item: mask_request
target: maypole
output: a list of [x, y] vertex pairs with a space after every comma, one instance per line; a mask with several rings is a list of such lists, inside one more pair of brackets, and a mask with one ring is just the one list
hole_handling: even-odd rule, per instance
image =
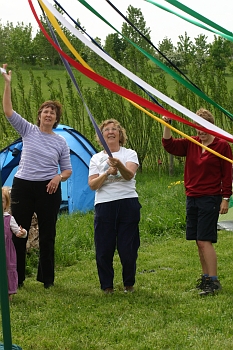
[[[2, 323], [3, 339], [4, 343], [0, 343], [0, 349], [7, 350], [22, 350], [22, 348], [16, 345], [12, 345], [11, 327], [10, 322], [10, 313], [8, 293], [8, 285], [6, 265], [6, 261], [5, 240], [4, 233], [3, 214], [2, 205], [0, 205], [0, 289], [1, 305]], [[2, 189], [1, 171], [0, 169], [0, 186]]]

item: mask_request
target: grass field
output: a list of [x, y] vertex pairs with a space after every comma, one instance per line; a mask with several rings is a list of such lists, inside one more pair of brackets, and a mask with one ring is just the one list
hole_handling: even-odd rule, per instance
[[[33, 74], [36, 80], [37, 78], [41, 79], [41, 85], [42, 89], [45, 99], [47, 98], [46, 96], [48, 95], [49, 89], [47, 81], [44, 77], [44, 72], [47, 71], [49, 75], [49, 78], [54, 81], [55, 85], [58, 79], [59, 79], [61, 83], [61, 85], [65, 87], [66, 85], [66, 76], [67, 74], [65, 68], [61, 66], [60, 68], [54, 69], [48, 68], [48, 70], [40, 69], [32, 69]], [[27, 94], [29, 90], [30, 86], [30, 78], [29, 69], [25, 68], [21, 68], [22, 75], [25, 88], [25, 93]], [[96, 83], [91, 80], [85, 76], [75, 70], [73, 70], [74, 73], [76, 78], [81, 76], [84, 87], [88, 87], [91, 86], [95, 86]], [[16, 79], [14, 70], [12, 68], [12, 86], [13, 88], [17, 86], [17, 79]], [[4, 86], [4, 81], [1, 77], [0, 82], [0, 89], [1, 93], [2, 93]]]
[[[49, 72], [49, 78], [55, 82], [59, 79], [63, 87], [66, 83], [66, 69], [62, 66], [54, 68], [48, 67], [47, 71]], [[48, 86], [47, 82], [44, 78], [44, 69], [36, 69], [32, 67], [33, 75], [34, 73], [35, 78], [39, 77], [42, 82], [42, 90], [44, 94], [45, 98], [48, 93]], [[96, 86], [96, 83], [79, 72], [73, 68], [73, 70], [75, 77], [81, 77], [84, 88]], [[23, 79], [25, 86], [25, 92], [27, 93], [30, 87], [29, 80], [29, 67], [21, 67]], [[166, 76], [166, 80], [168, 88], [168, 92], [173, 95], [176, 84], [174, 80], [171, 76], [167, 74]], [[233, 79], [232, 74], [227, 73], [225, 77], [226, 77], [227, 83], [229, 90], [233, 89]], [[0, 91], [3, 91], [4, 82], [3, 79], [0, 79]], [[16, 86], [17, 82], [14, 78], [14, 70], [13, 72], [12, 87]]]
[[148, 243], [142, 240], [138, 261], [136, 290], [135, 294], [125, 294], [122, 287], [119, 260], [117, 254], [114, 262], [116, 273], [115, 291], [113, 295], [104, 295], [99, 288], [93, 251], [81, 254], [80, 259], [75, 266], [65, 268], [57, 271], [56, 284], [53, 289], [46, 290], [35, 281], [35, 277], [29, 278], [24, 288], [19, 291], [11, 306], [12, 331], [14, 343], [21, 346], [25, 350], [33, 349], [38, 350], [65, 349], [70, 350], [135, 349], [140, 350], [149, 349], [183, 349], [208, 350], [233, 349], [232, 302], [232, 272], [233, 265], [229, 249], [232, 239], [232, 233], [222, 232], [220, 236], [221, 243], [216, 246], [219, 257], [219, 272], [223, 286], [223, 291], [218, 295], [213, 297], [201, 298], [196, 291], [191, 291], [195, 286], [195, 281], [198, 276], [199, 268], [195, 243], [187, 243], [184, 238], [164, 239]]
[[61, 215], [58, 221], [56, 247], [56, 276], [54, 289], [45, 290], [42, 284], [36, 282], [36, 263], [35, 254], [28, 258], [28, 276], [24, 286], [14, 297], [10, 307], [11, 325], [13, 343], [25, 350], [116, 350], [124, 349], [145, 350], [220, 350], [233, 350], [232, 300], [233, 288], [232, 232], [219, 231], [219, 241], [215, 246], [218, 255], [219, 275], [223, 289], [217, 296], [200, 297], [195, 289], [196, 279], [199, 278], [200, 268], [195, 243], [185, 241], [185, 200], [182, 175], [175, 178], [161, 177], [151, 174], [137, 174], [137, 185], [140, 201], [142, 205], [140, 226], [141, 240], [137, 265], [135, 293], [125, 294], [123, 290], [119, 257], [115, 254], [114, 262], [115, 272], [115, 291], [113, 295], [105, 295], [100, 290], [96, 267], [93, 240], [93, 212], [85, 214]]

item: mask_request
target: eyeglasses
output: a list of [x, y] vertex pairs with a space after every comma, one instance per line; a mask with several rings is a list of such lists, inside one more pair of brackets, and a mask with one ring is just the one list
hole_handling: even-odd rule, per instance
[[103, 132], [109, 132], [110, 131], [115, 132], [120, 129], [117, 129], [119, 128], [113, 127], [111, 128], [107, 128], [103, 129]]

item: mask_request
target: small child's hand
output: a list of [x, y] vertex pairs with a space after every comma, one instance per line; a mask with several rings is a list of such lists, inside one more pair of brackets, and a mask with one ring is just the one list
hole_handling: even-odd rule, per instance
[[15, 235], [19, 238], [26, 238], [27, 236], [27, 231], [26, 230], [21, 227], [23, 226], [20, 226], [20, 231]]

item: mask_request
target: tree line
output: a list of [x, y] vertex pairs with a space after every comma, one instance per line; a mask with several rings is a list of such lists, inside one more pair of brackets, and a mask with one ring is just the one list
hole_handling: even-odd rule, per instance
[[[70, 78], [66, 72], [66, 85], [60, 84], [59, 79], [55, 82], [49, 77], [49, 68], [54, 67], [60, 68], [63, 64], [58, 53], [39, 30], [32, 38], [32, 26], [19, 23], [15, 26], [10, 22], [3, 26], [0, 21], [0, 56], [1, 62], [7, 62], [13, 66], [17, 76], [17, 87], [12, 95], [14, 99], [14, 108], [22, 113], [29, 120], [34, 122], [36, 111], [44, 98], [40, 80], [33, 73], [35, 69], [42, 69], [49, 88], [49, 94], [46, 99], [59, 99], [64, 107], [63, 122], [80, 131], [98, 147], [95, 143], [94, 130], [81, 100], [76, 91]], [[233, 91], [228, 86], [227, 79], [231, 79], [233, 72], [233, 43], [215, 35], [213, 43], [207, 43], [208, 37], [202, 34], [192, 41], [186, 32], [180, 36], [176, 47], [168, 37], [159, 42], [158, 49], [150, 44], [150, 30], [147, 26], [142, 11], [130, 5], [127, 10], [127, 17], [130, 21], [148, 40], [144, 39], [139, 33], [126, 22], [122, 26], [122, 34], [168, 66], [172, 67], [176, 66], [185, 75], [209, 97], [227, 110], [233, 111]], [[125, 126], [128, 137], [128, 146], [136, 150], [138, 154], [141, 168], [167, 171], [171, 160], [161, 146], [162, 125], [154, 120], [122, 98], [99, 85], [93, 87], [83, 86], [82, 79], [76, 75], [79, 85], [89, 109], [98, 123], [109, 117], [117, 119]], [[95, 38], [96, 42], [113, 58], [125, 67], [164, 94], [194, 112], [201, 107], [207, 108], [215, 115], [216, 124], [232, 134], [232, 121], [221, 112], [176, 81], [169, 80], [167, 74], [136, 49], [127, 41], [116, 33], [107, 35], [103, 45], [99, 38]], [[148, 95], [133, 82], [114, 69], [63, 27], [67, 38], [94, 71], [112, 81], [148, 99]], [[1, 117], [1, 132], [2, 146], [16, 135], [9, 129], [9, 125]], [[30, 72], [30, 91], [26, 95], [21, 69], [26, 66]], [[194, 130], [180, 123], [173, 122], [174, 127], [188, 134], [194, 134]], [[176, 114], [180, 114], [162, 101], [157, 101], [165, 108]], [[60, 46], [68, 55], [74, 58], [61, 41]], [[49, 31], [46, 20], [41, 18], [44, 27]], [[181, 163], [182, 159], [176, 159], [177, 167]], [[173, 88], [169, 87], [172, 81]]]

